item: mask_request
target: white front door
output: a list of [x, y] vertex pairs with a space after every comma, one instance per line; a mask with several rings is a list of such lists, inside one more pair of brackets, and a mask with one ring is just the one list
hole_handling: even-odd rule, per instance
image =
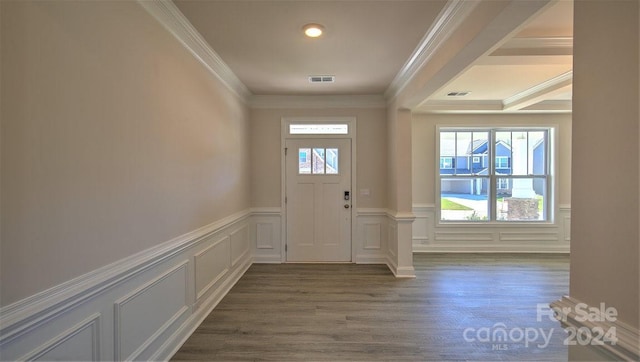
[[351, 260], [351, 139], [315, 139], [286, 139], [286, 195], [287, 245], [286, 260], [290, 262], [347, 262]]

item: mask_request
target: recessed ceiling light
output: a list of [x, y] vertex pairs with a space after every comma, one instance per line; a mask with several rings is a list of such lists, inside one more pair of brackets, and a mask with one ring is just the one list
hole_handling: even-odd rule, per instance
[[312, 24], [308, 24], [303, 27], [304, 34], [308, 37], [315, 38], [319, 37], [323, 34], [324, 28], [323, 26], [319, 24], [311, 23]]

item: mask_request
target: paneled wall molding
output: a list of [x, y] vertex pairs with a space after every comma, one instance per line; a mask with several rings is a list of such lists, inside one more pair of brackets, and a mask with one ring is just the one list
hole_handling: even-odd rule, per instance
[[[221, 291], [229, 289], [252, 263], [247, 230], [251, 210], [247, 209], [156, 246], [9, 305], [0, 310], [0, 344], [3, 359], [37, 358], [71, 360], [149, 359], [152, 354], [159, 355], [175, 347], [177, 332], [194, 328], [192, 314], [208, 304], [204, 302], [214, 295], [221, 299]], [[213, 258], [208, 261], [222, 265], [212, 267], [213, 272], [206, 274], [195, 268], [195, 255], [200, 255], [218, 241], [226, 238], [231, 245], [225, 248], [227, 255], [220, 259]], [[208, 289], [199, 291], [200, 303], [196, 297], [196, 279]], [[230, 269], [222, 277], [216, 271], [226, 268]], [[135, 335], [128, 336], [122, 335], [126, 331]], [[123, 327], [122, 322], [136, 328]], [[145, 313], [137, 312], [142, 307]]]
[[358, 217], [363, 216], [387, 216], [389, 212], [388, 209], [384, 208], [359, 208], [355, 211], [357, 211], [357, 215]]
[[282, 209], [279, 207], [260, 207], [251, 209], [251, 217], [249, 235], [251, 253], [255, 263], [281, 263], [285, 260], [282, 252], [283, 238], [282, 221]]
[[186, 18], [171, 0], [137, 0], [138, 4], [156, 19], [197, 59], [233, 93], [247, 104], [252, 93], [247, 88], [232, 71], [229, 67], [209, 45], [203, 37]]
[[558, 213], [555, 218], [555, 223], [535, 225], [520, 224], [504, 225], [489, 224], [481, 225], [440, 225], [436, 217], [436, 208], [434, 204], [424, 203], [426, 204], [414, 204], [413, 209], [416, 218], [413, 224], [413, 252], [494, 252], [553, 253], [568, 253], [570, 242], [570, 205], [560, 205]]
[[409, 222], [409, 223], [414, 221], [416, 217], [414, 212], [403, 212], [390, 210], [386, 213], [391, 219], [397, 222]]
[[358, 208], [356, 211], [356, 232], [353, 239], [353, 244], [354, 262], [360, 264], [387, 264], [388, 252], [388, 229], [389, 225], [388, 212], [387, 208]]
[[[592, 348], [616, 360], [624, 360], [635, 361], [640, 360], [640, 330], [615, 318], [607, 318], [602, 314], [601, 306], [592, 306], [577, 299], [569, 296], [564, 296], [562, 299], [554, 302], [550, 305], [556, 312], [563, 328], [567, 330], [577, 338], [577, 333], [581, 333], [580, 345], [586, 345], [582, 348]], [[606, 337], [615, 337], [615, 344], [607, 342], [601, 343], [597, 341], [592, 342], [592, 337], [598, 336], [605, 337], [600, 332], [604, 333], [611, 332]], [[581, 329], [591, 333], [583, 333], [579, 332]], [[588, 318], [584, 313], [586, 310], [589, 313]], [[604, 305], [605, 308], [612, 307]]]

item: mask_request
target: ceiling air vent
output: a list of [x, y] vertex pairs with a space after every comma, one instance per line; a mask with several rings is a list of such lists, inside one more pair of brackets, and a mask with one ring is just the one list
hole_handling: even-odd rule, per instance
[[308, 77], [310, 83], [331, 83], [335, 82], [335, 76], [327, 75], [313, 75]]
[[453, 91], [455, 92], [451, 92], [447, 93], [447, 96], [454, 97], [466, 96], [467, 95], [471, 92], [469, 91]]

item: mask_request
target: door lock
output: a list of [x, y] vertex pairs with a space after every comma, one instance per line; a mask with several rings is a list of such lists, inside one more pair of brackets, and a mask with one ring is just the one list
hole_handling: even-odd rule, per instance
[[344, 200], [348, 201], [349, 199], [350, 201], [350, 193], [349, 191], [345, 191], [344, 194]]

